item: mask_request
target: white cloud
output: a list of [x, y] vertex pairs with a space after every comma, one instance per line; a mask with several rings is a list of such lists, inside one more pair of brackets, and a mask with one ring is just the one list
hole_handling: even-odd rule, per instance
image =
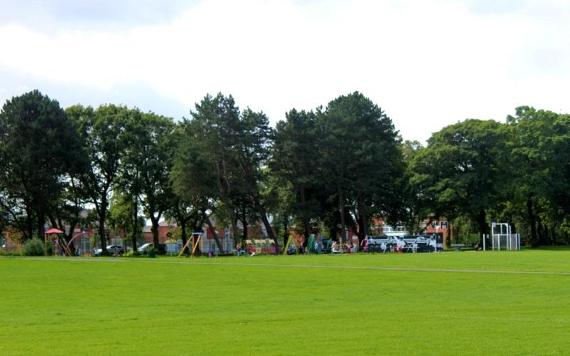
[[[347, 92], [358, 90], [371, 98], [390, 115], [405, 138], [425, 140], [433, 132], [448, 124], [470, 117], [502, 119], [518, 105], [528, 104], [547, 109], [570, 111], [564, 88], [570, 76], [568, 69], [570, 28], [564, 21], [544, 22], [544, 15], [556, 9], [556, 14], [564, 14], [570, 7], [561, 1], [530, 1], [512, 8], [505, 6], [493, 12], [492, 4], [473, 10], [473, 2], [425, 1], [323, 1], [247, 0], [243, 1], [211, 0], [195, 4], [167, 23], [108, 30], [70, 30], [47, 33], [13, 23], [0, 26], [0, 41], [3, 45], [0, 69], [20, 72], [22, 80], [32, 78], [57, 85], [91, 87], [96, 91], [109, 93], [109, 101], [121, 103], [133, 96], [119, 91], [137, 85], [150, 87], [161, 97], [171, 98], [189, 109], [207, 93], [232, 93], [239, 104], [267, 112], [273, 121], [280, 120], [290, 108], [311, 109]], [[20, 94], [15, 87], [0, 89], [0, 99]], [[146, 95], [139, 106], [151, 106]], [[67, 103], [73, 99], [57, 98]]]

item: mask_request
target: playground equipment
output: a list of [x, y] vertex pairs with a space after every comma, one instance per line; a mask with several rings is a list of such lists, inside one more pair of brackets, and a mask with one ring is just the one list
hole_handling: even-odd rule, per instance
[[64, 231], [54, 228], [45, 231], [44, 242], [44, 246], [45, 254], [47, 255], [48, 248], [47, 247], [48, 242], [52, 244], [54, 254], [58, 255], [62, 255], [71, 256], [72, 254], [66, 241], [61, 235]]
[[188, 248], [190, 244], [192, 244], [191, 251], [191, 256], [194, 256], [196, 250], [199, 245], [200, 241], [202, 238], [203, 233], [201, 232], [193, 232], [191, 238], [188, 239], [186, 243], [180, 250], [178, 257], [182, 256], [182, 255], [186, 249], [187, 248]]
[[[82, 231], [73, 235], [69, 242], [68, 241], [67, 246], [71, 246], [73, 244], [75, 245], [76, 251], [76, 255], [80, 256], [82, 255], [86, 255], [91, 253], [91, 245], [89, 237], [86, 231]], [[77, 242], [76, 246], [75, 242]]]
[[89, 237], [86, 231], [81, 231], [74, 234], [68, 242], [63, 235], [63, 231], [55, 228], [51, 228], [45, 232], [44, 242], [46, 254], [48, 250], [48, 243], [52, 245], [52, 250], [55, 255], [71, 256], [76, 255], [78, 256], [83, 255], [91, 254], [91, 245]]
[[[329, 253], [333, 252], [332, 250], [333, 244], [333, 240], [319, 234], [310, 234], [307, 241], [306, 249], [302, 250], [303, 242], [303, 238], [299, 239], [293, 235], [289, 235], [287, 242], [284, 246], [283, 250], [280, 253], [289, 255], [301, 253], [312, 253], [316, 254]], [[336, 252], [341, 252], [337, 250]]]
[[[190, 247], [191, 253], [191, 257], [195, 255], [198, 248], [202, 254], [207, 254], [211, 256], [218, 255], [220, 254], [220, 250], [216, 243], [214, 239], [209, 237], [205, 232], [193, 232], [191, 236], [186, 243], [180, 250], [178, 254], [179, 257], [183, 255], [185, 250]], [[223, 251], [232, 251], [233, 247], [233, 239], [229, 235], [225, 235], [217, 238], [222, 246]]]
[[[512, 230], [510, 224], [506, 223], [497, 223], [493, 222], [491, 225], [491, 238], [492, 250], [500, 251], [502, 249], [510, 251], [519, 250], [521, 249], [520, 234], [512, 234]], [[486, 241], [489, 236], [484, 234], [483, 239], [483, 250], [486, 250]]]
[[283, 254], [296, 254], [298, 250], [298, 248], [294, 240], [294, 238], [291, 234], [290, 236], [289, 234], [287, 242], [284, 247], [282, 253]]

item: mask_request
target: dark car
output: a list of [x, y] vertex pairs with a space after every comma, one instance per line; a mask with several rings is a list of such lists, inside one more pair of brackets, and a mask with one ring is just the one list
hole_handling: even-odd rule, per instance
[[[124, 253], [124, 249], [122, 246], [116, 245], [108, 245], [107, 248], [108, 253], [111, 255], [115, 256], [119, 256], [123, 254]], [[95, 250], [94, 251], [93, 256], [101, 256], [102, 254], [102, 249], [100, 248]]]

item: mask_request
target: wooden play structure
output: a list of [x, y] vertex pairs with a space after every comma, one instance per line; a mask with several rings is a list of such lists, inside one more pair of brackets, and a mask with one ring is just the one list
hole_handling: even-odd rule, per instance
[[194, 256], [195, 253], [199, 245], [201, 238], [202, 240], [203, 233], [201, 232], [193, 232], [191, 236], [186, 243], [181, 249], [178, 255], [178, 257], [182, 256], [185, 250], [191, 245], [191, 252], [190, 256]]

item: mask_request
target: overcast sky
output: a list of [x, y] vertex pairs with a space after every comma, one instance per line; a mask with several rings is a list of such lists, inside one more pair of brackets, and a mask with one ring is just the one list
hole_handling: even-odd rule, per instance
[[357, 90], [369, 97], [389, 115], [404, 139], [426, 140], [431, 134], [447, 125], [468, 118], [490, 118], [502, 121], [519, 105], [529, 105], [558, 112], [570, 112], [570, 0], [384, 0], [380, 1], [308, 0], [198, 0], [192, 1], [122, 0], [0, 0], [0, 102], [36, 88], [66, 106], [78, 103], [95, 106], [105, 103], [125, 104], [179, 119], [187, 116], [196, 103], [208, 93], [232, 94], [240, 106], [264, 111], [275, 124], [291, 108], [310, 109], [326, 104], [337, 96]]

